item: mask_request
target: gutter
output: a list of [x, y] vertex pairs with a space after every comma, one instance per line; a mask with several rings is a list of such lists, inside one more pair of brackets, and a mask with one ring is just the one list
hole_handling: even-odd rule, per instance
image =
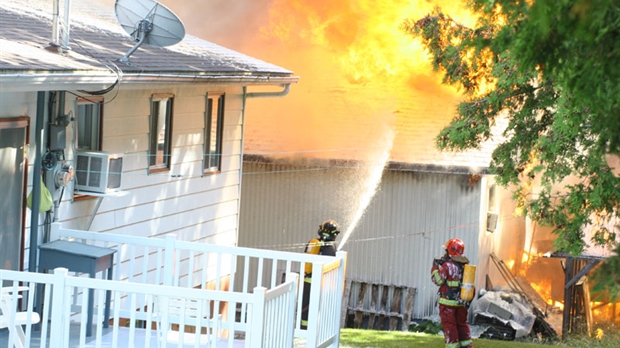
[[74, 88], [66, 88], [67, 85], [76, 85], [76, 89], [84, 89], [91, 85], [93, 89], [104, 89], [110, 86], [120, 78], [125, 82], [142, 83], [223, 83], [255, 85], [287, 85], [284, 91], [280, 92], [256, 93], [248, 93], [248, 98], [269, 97], [278, 97], [286, 95], [290, 84], [297, 82], [299, 78], [294, 76], [259, 76], [225, 75], [220, 76], [196, 74], [191, 75], [185, 74], [176, 74], [124, 73], [120, 76], [113, 73], [87, 72], [85, 73], [47, 73], [43, 74], [31, 73], [0, 74], [0, 83], [5, 86], [7, 91], [45, 91], [62, 86], [65, 90]]
[[130, 81], [140, 83], [140, 82], [149, 83], [157, 82], [170, 83], [206, 82], [225, 83], [240, 83], [258, 85], [263, 85], [268, 84], [272, 85], [276, 84], [281, 85], [289, 84], [298, 82], [298, 77], [290, 76], [255, 76], [223, 75], [219, 76], [209, 75], [192, 75], [170, 74], [125, 74], [123, 77], [123, 81]]

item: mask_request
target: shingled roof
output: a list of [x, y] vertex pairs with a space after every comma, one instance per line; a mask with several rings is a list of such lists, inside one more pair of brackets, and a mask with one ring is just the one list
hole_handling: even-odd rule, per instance
[[189, 35], [176, 45], [165, 47], [155, 47], [143, 44], [131, 55], [129, 65], [117, 61], [137, 43], [123, 29], [117, 21], [112, 7], [87, 0], [71, 2], [69, 53], [59, 54], [46, 50], [52, 38], [52, 6], [49, 0], [3, 0], [0, 4], [0, 78], [0, 82], [6, 83], [19, 78], [31, 78], [43, 74], [47, 76], [86, 73], [96, 76], [115, 75], [121, 72], [124, 79], [155, 78], [168, 79], [213, 80], [227, 82], [241, 82], [245, 84], [284, 84], [298, 81], [291, 71]]

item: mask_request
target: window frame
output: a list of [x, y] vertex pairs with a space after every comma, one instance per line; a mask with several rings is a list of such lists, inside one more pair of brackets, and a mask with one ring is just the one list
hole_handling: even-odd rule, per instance
[[[153, 173], [169, 171], [171, 164], [171, 148], [173, 127], [174, 105], [174, 94], [168, 93], [162, 93], [151, 95], [149, 122], [149, 137], [147, 156], [147, 162], [148, 174]], [[164, 139], [160, 150], [160, 142], [159, 135], [161, 131], [157, 132], [154, 130], [160, 128], [159, 120], [160, 118], [159, 112], [160, 108], [160, 103], [165, 100], [167, 104], [165, 109], [163, 135]], [[162, 159], [160, 163], [157, 158], [161, 149], [161, 155]], [[151, 162], [154, 157], [155, 159], [154, 163]]]
[[487, 186], [487, 211], [486, 232], [492, 233], [496, 231], [499, 221], [498, 196], [498, 188], [496, 183], [493, 183]]
[[[103, 144], [102, 140], [103, 136], [104, 98], [97, 96], [90, 96], [88, 97], [77, 97], [75, 104], [75, 115], [76, 113], [74, 124], [74, 151], [103, 151]], [[91, 145], [88, 149], [84, 147], [80, 148], [80, 129], [81, 125], [79, 108], [80, 110], [80, 106], [85, 104], [98, 104], [98, 122], [97, 126], [98, 128], [96, 132], [98, 138], [93, 149], [92, 145], [93, 141], [90, 141]], [[96, 198], [84, 192], [79, 192], [75, 190], [75, 182], [72, 186], [73, 190], [73, 194], [72, 201], [79, 201], [93, 199]], [[91, 129], [92, 131], [92, 124]]]
[[[82, 97], [78, 97], [76, 101], [76, 106], [75, 149], [78, 151], [102, 151], [103, 124], [103, 113], [104, 97], [90, 97], [86, 98]], [[96, 109], [98, 112], [98, 118], [97, 122], [92, 123], [90, 127], [90, 148], [80, 147], [80, 129], [82, 121], [80, 119], [80, 106], [88, 104], [93, 105], [97, 105]], [[97, 138], [94, 142], [92, 138], [93, 133], [96, 133]], [[87, 116], [92, 118], [92, 114]]]
[[[212, 92], [206, 94], [205, 101], [204, 126], [203, 131], [203, 152], [202, 165], [203, 175], [209, 174], [220, 173], [222, 165], [224, 116], [225, 114], [225, 93], [221, 92]], [[214, 104], [217, 99], [216, 111], [214, 109]], [[212, 129], [215, 121], [215, 130]], [[212, 135], [215, 135], [215, 139], [213, 139]], [[211, 156], [216, 156], [215, 160]]]

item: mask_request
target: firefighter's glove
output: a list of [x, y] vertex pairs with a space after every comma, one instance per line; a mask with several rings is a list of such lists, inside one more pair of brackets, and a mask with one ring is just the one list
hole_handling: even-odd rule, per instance
[[471, 301], [465, 301], [461, 299], [458, 300], [459, 305], [462, 305], [466, 307], [469, 307], [471, 303]]

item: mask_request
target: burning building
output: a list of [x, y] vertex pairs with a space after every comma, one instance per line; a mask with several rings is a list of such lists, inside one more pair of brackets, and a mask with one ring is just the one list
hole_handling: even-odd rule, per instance
[[[386, 305], [398, 299], [406, 306], [405, 296], [395, 297], [395, 289], [402, 287], [416, 289], [412, 309], [398, 312], [402, 324], [413, 318], [424, 318], [435, 313], [436, 289], [427, 275], [433, 258], [442, 255], [441, 245], [449, 238], [458, 237], [465, 241], [467, 255], [478, 268], [476, 288], [480, 289], [506, 285], [513, 276], [544, 308], [561, 307], [569, 300], [565, 288], [574, 277], [565, 274], [580, 275], [592, 263], [572, 260], [564, 255], [543, 256], [552, 251], [552, 236], [549, 230], [520, 217], [510, 192], [496, 186], [487, 171], [491, 152], [499, 139], [495, 138], [476, 151], [456, 154], [438, 152], [434, 146], [434, 136], [450, 121], [461, 96], [455, 89], [442, 85], [440, 76], [434, 74], [423, 48], [398, 28], [404, 19], [424, 17], [438, 4], [465, 25], [474, 23], [475, 19], [459, 1], [413, 1], [409, 2], [377, 1], [276, 0], [212, 1], [206, 14], [193, 15], [194, 4], [187, 0], [161, 0], [185, 19], [186, 25], [209, 40], [291, 68], [300, 76], [300, 82], [285, 99], [276, 103], [254, 98], [246, 119], [239, 245], [302, 251], [306, 241], [313, 236], [320, 222], [328, 218], [336, 219], [342, 226], [341, 248], [349, 252], [348, 276], [352, 284], [373, 284], [374, 290], [365, 295], [361, 286], [351, 288], [349, 306], [364, 310], [363, 316], [389, 317]], [[618, 307], [592, 303], [593, 314], [605, 311], [609, 318], [618, 319]], [[490, 255], [495, 255], [509, 272], [508, 278]], [[562, 333], [561, 323], [553, 322], [554, 331]]]

